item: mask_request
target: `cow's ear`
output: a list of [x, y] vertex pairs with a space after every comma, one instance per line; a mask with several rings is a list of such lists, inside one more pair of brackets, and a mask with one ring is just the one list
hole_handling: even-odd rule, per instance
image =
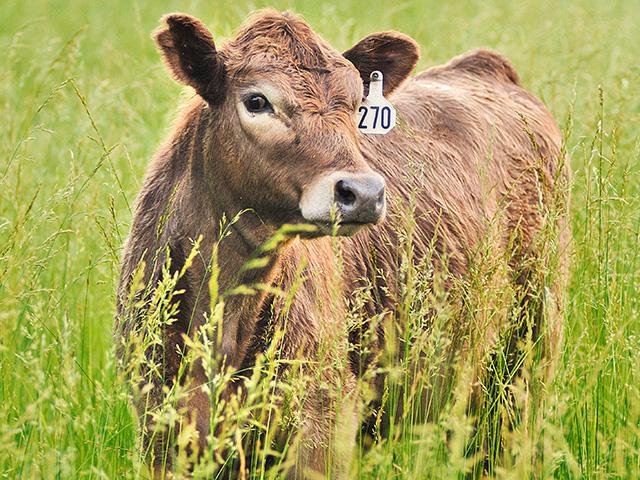
[[419, 58], [419, 47], [413, 39], [403, 34], [396, 32], [379, 32], [367, 36], [343, 54], [358, 70], [366, 87], [368, 86], [371, 72], [378, 70], [383, 73], [384, 83], [384, 94], [389, 95], [406, 79], [415, 66]]
[[189, 15], [177, 13], [167, 15], [162, 18], [163, 26], [156, 30], [153, 35], [156, 43], [169, 70], [178, 82], [188, 85], [194, 88], [198, 94], [211, 104], [219, 104], [224, 96], [225, 78], [225, 70], [223, 61], [217, 51], [211, 34], [201, 21]]

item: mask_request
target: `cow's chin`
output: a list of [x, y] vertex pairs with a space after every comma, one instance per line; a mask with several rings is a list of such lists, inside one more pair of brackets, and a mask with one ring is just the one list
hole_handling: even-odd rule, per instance
[[346, 237], [354, 235], [368, 225], [364, 223], [335, 223], [315, 221], [311, 223], [318, 229], [312, 235], [313, 237], [332, 236], [344, 236]]

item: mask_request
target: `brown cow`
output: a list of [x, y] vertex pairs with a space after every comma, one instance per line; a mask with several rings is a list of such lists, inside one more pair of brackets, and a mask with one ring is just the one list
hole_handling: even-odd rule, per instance
[[[282, 357], [315, 359], [320, 349], [326, 362], [317, 385], [310, 387], [303, 411], [301, 443], [290, 476], [303, 477], [309, 471], [329, 472], [332, 477], [345, 477], [359, 419], [357, 335], [347, 332], [347, 305], [355, 290], [369, 284], [373, 292], [360, 310], [371, 317], [382, 313], [397, 319], [395, 299], [401, 287], [399, 244], [404, 238], [401, 216], [409, 204], [415, 223], [411, 238], [411, 260], [418, 265], [432, 251], [431, 265], [447, 271], [450, 278], [465, 279], [475, 251], [491, 236], [493, 253], [508, 259], [513, 284], [528, 285], [535, 277], [536, 258], [544, 258], [544, 247], [533, 241], [552, 205], [557, 182], [568, 177], [560, 159], [561, 134], [543, 104], [522, 88], [514, 68], [500, 55], [486, 50], [473, 51], [407, 79], [419, 57], [417, 43], [400, 32], [373, 33], [341, 55], [296, 15], [268, 10], [255, 14], [230, 41], [217, 49], [210, 33], [199, 20], [184, 14], [168, 14], [154, 37], [171, 75], [197, 92], [167, 141], [152, 162], [139, 195], [131, 232], [125, 248], [120, 282], [116, 340], [126, 369], [132, 335], [141, 331], [147, 300], [167, 272], [181, 272], [196, 238], [202, 238], [198, 254], [178, 282], [174, 320], [162, 329], [161, 342], [145, 350], [147, 357], [161, 351], [162, 374], [153, 377], [149, 398], [138, 404], [143, 425], [152, 430], [146, 414], [162, 402], [166, 390], [178, 377], [186, 340], [206, 321], [212, 299], [207, 288], [215, 244], [220, 267], [219, 292], [226, 292], [237, 285], [262, 284], [289, 292], [303, 273], [288, 311]], [[255, 294], [227, 296], [220, 348], [228, 370], [249, 368], [268, 343], [269, 321], [278, 321], [282, 303], [264, 288]], [[368, 136], [358, 133], [355, 115], [374, 69], [384, 72], [385, 94], [397, 108], [399, 125], [385, 136]], [[209, 380], [197, 361], [180, 381], [193, 387], [182, 411], [194, 421], [202, 450], [210, 433], [210, 399], [201, 387]], [[259, 268], [242, 269], [260, 247], [285, 224], [310, 223], [317, 228], [282, 242]], [[562, 336], [559, 316], [544, 316], [557, 319], [543, 336], [552, 348]], [[147, 442], [159, 457], [168, 437], [146, 433]], [[486, 326], [483, 342], [489, 346], [502, 324]], [[221, 219], [238, 218], [221, 236]], [[548, 285], [559, 301], [561, 282]], [[137, 284], [152, 286], [132, 298]], [[339, 389], [339, 407], [331, 390]], [[540, 333], [542, 315], [533, 330]], [[381, 344], [385, 329], [377, 329]], [[541, 302], [531, 294], [526, 300]]]

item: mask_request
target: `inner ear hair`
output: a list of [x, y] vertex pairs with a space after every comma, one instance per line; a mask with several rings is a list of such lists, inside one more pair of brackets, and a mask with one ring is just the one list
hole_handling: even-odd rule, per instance
[[406, 79], [415, 66], [419, 58], [419, 48], [416, 42], [410, 37], [399, 32], [389, 31], [376, 33], [367, 36], [350, 49], [343, 53], [344, 57], [348, 59], [356, 68], [359, 72], [364, 84], [368, 88], [371, 73], [377, 70], [382, 71], [384, 78], [384, 94], [389, 95]]
[[215, 47], [213, 37], [207, 28], [196, 18], [186, 14], [176, 13], [163, 16], [161, 21], [164, 25], [154, 32], [153, 37], [168, 69], [172, 75], [178, 82], [193, 87], [197, 93], [210, 103], [216, 104], [221, 101], [225, 80], [224, 64]]

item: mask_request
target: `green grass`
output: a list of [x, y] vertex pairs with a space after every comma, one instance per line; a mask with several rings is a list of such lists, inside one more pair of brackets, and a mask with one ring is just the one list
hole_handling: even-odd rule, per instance
[[[149, 35], [162, 14], [180, 9], [204, 19], [218, 40], [229, 36], [249, 11], [267, 5], [262, 2], [201, 2], [169, 3], [50, 1], [3, 2], [0, 18], [0, 358], [0, 475], [4, 478], [139, 478], [144, 472], [137, 446], [136, 420], [127, 398], [128, 386], [116, 372], [111, 338], [120, 249], [131, 222], [131, 207], [148, 162], [186, 96], [164, 70]], [[563, 350], [554, 381], [544, 390], [541, 409], [518, 430], [504, 432], [505, 446], [492, 474], [506, 478], [640, 478], [640, 93], [640, 5], [630, 1], [528, 2], [393, 2], [346, 0], [331, 5], [318, 2], [277, 2], [272, 6], [297, 10], [338, 49], [345, 49], [370, 31], [396, 29], [413, 36], [423, 48], [419, 69], [438, 64], [472, 47], [488, 46], [509, 56], [527, 87], [544, 101], [566, 133], [566, 144], [573, 170], [571, 217], [574, 238]], [[354, 472], [361, 478], [457, 478], [469, 463], [461, 452], [471, 427], [464, 406], [453, 400], [439, 422], [427, 423], [413, 433], [408, 428], [355, 455]], [[446, 432], [455, 432], [447, 443]]]

